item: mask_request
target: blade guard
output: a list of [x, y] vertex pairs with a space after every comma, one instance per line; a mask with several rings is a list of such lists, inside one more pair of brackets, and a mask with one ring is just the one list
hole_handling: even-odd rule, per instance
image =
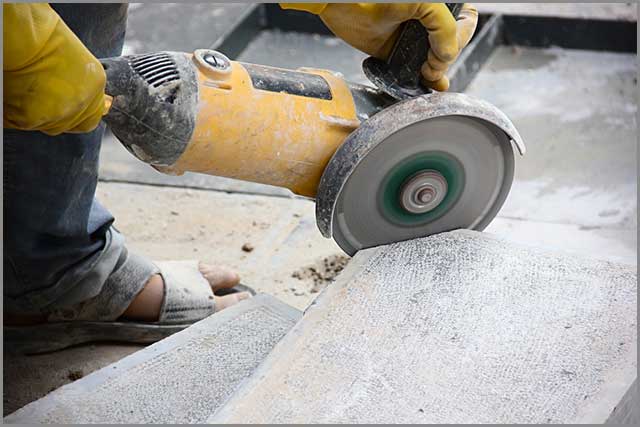
[[438, 117], [459, 115], [480, 119], [502, 130], [521, 155], [525, 154], [526, 149], [522, 138], [509, 118], [495, 106], [487, 102], [465, 94], [444, 92], [440, 93], [434, 93], [402, 101], [369, 118], [349, 136], [334, 154], [324, 171], [320, 181], [316, 198], [316, 219], [318, 227], [324, 237], [331, 238], [332, 234], [335, 207], [345, 183], [360, 161], [375, 147], [398, 130], [418, 122]]

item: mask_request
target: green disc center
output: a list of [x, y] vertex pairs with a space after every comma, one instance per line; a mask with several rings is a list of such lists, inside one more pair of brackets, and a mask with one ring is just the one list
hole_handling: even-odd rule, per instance
[[378, 206], [384, 217], [399, 225], [414, 226], [418, 224], [425, 224], [438, 218], [450, 209], [458, 199], [464, 186], [464, 171], [459, 161], [447, 153], [435, 151], [416, 154], [404, 160], [394, 167], [384, 178], [378, 194]]

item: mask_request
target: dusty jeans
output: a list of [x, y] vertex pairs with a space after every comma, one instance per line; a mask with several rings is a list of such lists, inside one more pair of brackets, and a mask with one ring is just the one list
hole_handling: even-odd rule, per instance
[[[54, 137], [38, 132], [27, 132], [3, 129], [4, 177], [4, 208], [3, 251], [4, 273], [3, 290], [5, 311], [12, 313], [55, 313], [54, 317], [110, 319], [118, 317], [156, 269], [151, 262], [127, 252], [123, 236], [112, 227], [114, 218], [94, 197], [98, 176], [98, 166], [101, 141], [105, 129], [102, 123], [95, 131], [84, 134], [64, 134]], [[64, 21], [97, 57], [119, 56], [122, 52], [127, 16], [127, 4], [51, 4]]]

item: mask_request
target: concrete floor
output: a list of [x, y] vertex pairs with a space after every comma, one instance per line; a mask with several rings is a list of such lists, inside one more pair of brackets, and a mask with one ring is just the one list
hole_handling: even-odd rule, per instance
[[126, 40], [123, 54], [143, 53], [166, 50], [191, 52], [196, 49], [209, 47], [213, 44], [224, 34], [233, 28], [243, 15], [252, 5], [244, 3], [162, 3], [156, 4], [130, 3]]
[[368, 55], [354, 49], [338, 38], [315, 34], [307, 34], [291, 32], [283, 32], [276, 29], [264, 31], [250, 43], [237, 59], [238, 61], [254, 63], [283, 68], [294, 69], [305, 67], [328, 69], [339, 72], [348, 80], [357, 83], [370, 84], [362, 70], [361, 63]]
[[520, 242], [563, 249], [591, 257], [635, 264], [637, 249], [637, 102], [636, 55], [554, 49], [533, 49], [502, 47], [497, 49], [466, 92], [492, 102], [512, 119], [527, 145], [527, 155], [518, 160], [515, 181], [508, 199], [496, 220], [486, 230]]
[[637, 21], [638, 11], [637, 4], [633, 2], [623, 3], [555, 3], [529, 2], [531, 3], [477, 3], [476, 5], [482, 13], [495, 13], [536, 16], [552, 16], [572, 18], [592, 18], [599, 19], [603, 18], [630, 21]]
[[[506, 205], [487, 231], [530, 245], [551, 247], [591, 257], [636, 264], [637, 229], [636, 180], [637, 103], [636, 55], [542, 49], [498, 48], [466, 92], [488, 100], [506, 112], [518, 127], [529, 149], [525, 157], [518, 160], [516, 180]], [[302, 309], [314, 298], [314, 279], [305, 273], [341, 253], [334, 243], [321, 237], [316, 228], [312, 202], [293, 197], [279, 189], [217, 178], [186, 175], [180, 178], [166, 177], [132, 158], [112, 138], [104, 143], [98, 198], [117, 216], [116, 226], [126, 234], [130, 247], [154, 259], [202, 259], [237, 267], [246, 283]], [[139, 346], [101, 345], [85, 346], [48, 355], [18, 359], [4, 356], [4, 408], [5, 414], [65, 383], [78, 374], [86, 374], [119, 359]], [[339, 71], [352, 81], [364, 81], [359, 62], [365, 57], [335, 38], [268, 31], [256, 39], [238, 59], [284, 67], [315, 66]], [[209, 46], [226, 27], [207, 27], [209, 20], [217, 21], [192, 5], [192, 12], [204, 17], [193, 21], [192, 27], [171, 32], [167, 39], [162, 30], [172, 27], [147, 19], [143, 9], [168, 5], [140, 5], [131, 10], [131, 25], [125, 51], [134, 52], [161, 49], [190, 49]], [[240, 5], [228, 9], [229, 23], [242, 12]], [[240, 250], [246, 242], [255, 248], [251, 253]], [[169, 9], [161, 16], [175, 16]]]

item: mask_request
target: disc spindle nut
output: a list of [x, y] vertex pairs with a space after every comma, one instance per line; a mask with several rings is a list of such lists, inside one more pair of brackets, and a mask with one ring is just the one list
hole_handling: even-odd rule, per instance
[[448, 188], [446, 179], [438, 171], [432, 170], [425, 170], [415, 174], [404, 183], [401, 189], [400, 196], [400, 202], [403, 208], [411, 213], [420, 214], [428, 212], [436, 208], [444, 199], [447, 193]]

